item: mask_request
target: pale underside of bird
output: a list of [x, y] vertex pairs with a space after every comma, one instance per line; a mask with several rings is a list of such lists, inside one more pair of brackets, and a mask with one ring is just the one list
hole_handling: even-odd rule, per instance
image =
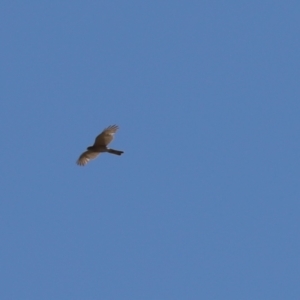
[[123, 151], [111, 149], [107, 147], [110, 142], [114, 139], [114, 135], [119, 128], [117, 125], [112, 125], [104, 129], [96, 138], [93, 146], [89, 146], [86, 151], [81, 154], [77, 161], [77, 165], [83, 166], [87, 164], [91, 159], [95, 159], [100, 153], [104, 153], [105, 152], [117, 155], [120, 155], [124, 153]]

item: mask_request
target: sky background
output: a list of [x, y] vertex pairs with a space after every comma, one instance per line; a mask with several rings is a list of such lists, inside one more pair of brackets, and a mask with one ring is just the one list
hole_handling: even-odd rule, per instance
[[[2, 0], [0, 6], [1, 44], [0, 116], [1, 122], [0, 220], [0, 298], [4, 300], [67, 299], [177, 300], [186, 299], [239, 300], [300, 299], [299, 185], [300, 77], [300, 1], [233, 0], [225, 1], [119, 1], [14, 1]], [[103, 129], [112, 124], [118, 124], [120, 128], [111, 146], [125, 152], [122, 156], [103, 154], [83, 168], [76, 165], [77, 158]]]

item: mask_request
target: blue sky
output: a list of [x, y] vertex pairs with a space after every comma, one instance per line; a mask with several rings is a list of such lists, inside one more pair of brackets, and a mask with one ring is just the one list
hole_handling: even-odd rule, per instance
[[[2, 1], [0, 5], [1, 39], [1, 90], [0, 113], [1, 120], [0, 263], [0, 299], [73, 299], [156, 299], [205, 299], [236, 300], [299, 299], [300, 289], [299, 192], [299, 132], [300, 126], [299, 1], [69, 1]], [[126, 152], [121, 157], [105, 154], [82, 168], [75, 164], [78, 157], [102, 130], [110, 124], [118, 124], [120, 128], [111, 146]]]

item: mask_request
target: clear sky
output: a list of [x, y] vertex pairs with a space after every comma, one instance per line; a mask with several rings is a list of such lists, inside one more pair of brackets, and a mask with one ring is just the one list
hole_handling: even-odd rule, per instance
[[[237, 300], [300, 299], [299, 153], [300, 109], [300, 37], [299, 1], [232, 1], [157, 1], [16, 1], [2, 0], [0, 6], [1, 42], [1, 95], [0, 105], [1, 131], [0, 214], [0, 300], [46, 300], [50, 299], [91, 300], [169, 300]], [[111, 146], [125, 152], [122, 156], [103, 154], [83, 168], [76, 165], [77, 158], [103, 129], [112, 124], [118, 124], [120, 128]]]

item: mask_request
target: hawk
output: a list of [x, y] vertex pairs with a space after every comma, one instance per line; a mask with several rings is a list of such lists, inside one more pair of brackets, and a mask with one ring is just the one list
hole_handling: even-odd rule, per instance
[[117, 155], [120, 155], [124, 153], [123, 151], [111, 149], [106, 146], [113, 140], [114, 136], [114, 135], [119, 128], [117, 125], [112, 125], [104, 129], [96, 138], [93, 146], [91, 146], [87, 147], [87, 151], [83, 152], [80, 156], [77, 161], [78, 166], [83, 166], [87, 164], [90, 160], [95, 158], [101, 153], [106, 152]]

